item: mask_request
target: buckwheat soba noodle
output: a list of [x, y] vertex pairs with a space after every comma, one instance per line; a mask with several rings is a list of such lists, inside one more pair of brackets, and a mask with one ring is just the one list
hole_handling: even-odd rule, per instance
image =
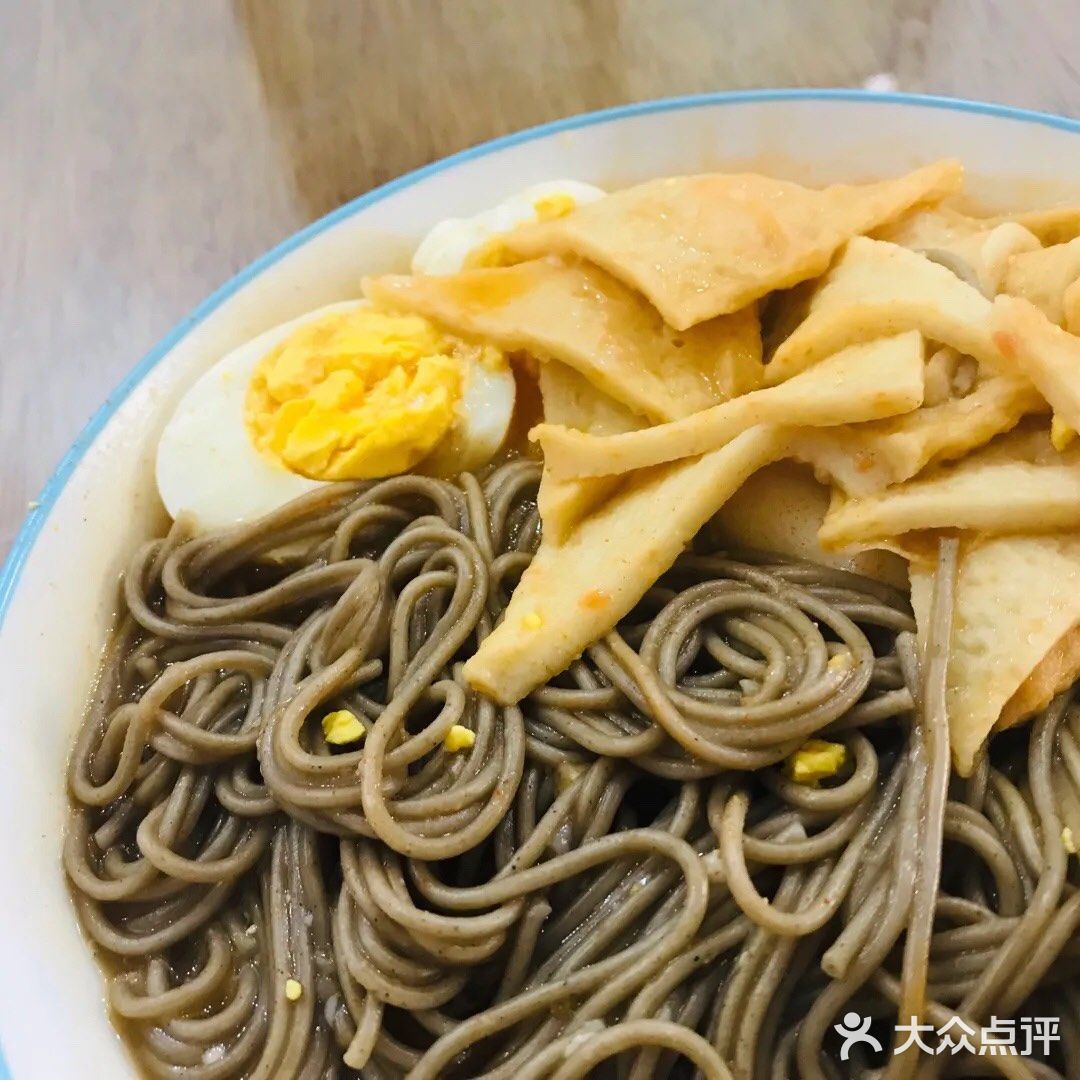
[[[970, 781], [950, 780], [944, 701], [944, 649], [956, 555], [947, 541], [940, 552], [928, 649], [917, 655], [907, 600], [883, 585], [840, 571], [756, 555], [693, 550], [663, 577], [627, 620], [519, 706], [497, 707], [465, 686], [459, 663], [491, 629], [538, 540], [537, 464], [521, 459], [455, 483], [418, 477], [328, 486], [247, 527], [187, 539], [183, 522], [136, 553], [124, 580], [125, 614], [69, 768], [74, 805], [63, 858], [85, 929], [110, 969], [109, 1003], [149, 1077], [572, 1078], [586, 1075], [827, 1078], [868, 1075], [942, 1075], [1063, 1076], [1080, 1061], [1080, 891], [1067, 870], [1060, 807], [1080, 786], [1080, 710], [1061, 696], [1028, 729], [998, 737]], [[1046, 1057], [978, 1054], [991, 1018], [1059, 1017], [1061, 1038]], [[972, 1052], [938, 1059], [889, 1052], [897, 1017], [940, 1027], [957, 1017], [972, 1029]], [[814, 734], [845, 745], [849, 767], [820, 787], [793, 782], [778, 764]], [[368, 733], [358, 749], [329, 746], [318, 721], [338, 708], [362, 718]], [[851, 1011], [871, 1019], [882, 1053], [858, 1045], [844, 1062], [833, 1026]], [[443, 740], [455, 724], [475, 734], [471, 748], [450, 753]]]

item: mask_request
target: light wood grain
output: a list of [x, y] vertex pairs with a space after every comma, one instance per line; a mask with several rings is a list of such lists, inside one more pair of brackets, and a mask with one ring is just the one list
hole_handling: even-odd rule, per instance
[[894, 73], [901, 89], [967, 96], [1080, 115], [1080, 25], [1073, 0], [876, 0], [335, 0], [201, 0], [194, 4], [168, 0], [0, 0], [0, 556], [6, 550], [32, 498], [81, 425], [143, 352], [203, 296], [267, 247], [338, 204], [395, 175], [494, 135], [582, 110], [672, 94], [748, 87], [858, 85], [874, 73]]

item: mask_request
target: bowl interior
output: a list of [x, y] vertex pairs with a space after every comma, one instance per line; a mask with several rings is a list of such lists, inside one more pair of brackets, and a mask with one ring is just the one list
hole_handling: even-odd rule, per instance
[[0, 714], [8, 732], [8, 752], [0, 758], [0, 810], [9, 824], [0, 836], [0, 950], [8, 977], [0, 981], [0, 1044], [12, 1075], [26, 1077], [136, 1075], [106, 1018], [100, 975], [78, 929], [61, 873], [59, 855], [65, 815], [64, 770], [72, 736], [87, 701], [117, 607], [119, 574], [136, 545], [162, 527], [163, 517], [153, 486], [152, 456], [158, 433], [180, 393], [221, 354], [257, 333], [315, 307], [357, 295], [363, 274], [403, 268], [418, 238], [439, 219], [471, 213], [539, 180], [570, 177], [611, 187], [662, 174], [750, 168], [815, 183], [896, 173], [940, 156], [959, 156], [969, 168], [976, 196], [986, 204], [1036, 205], [1080, 197], [1080, 125], [984, 107], [963, 107], [861, 95], [755, 94], [655, 103], [567, 121], [489, 144], [403, 178], [348, 205], [275, 249], [211, 297], [136, 368], [77, 441], [33, 511], [0, 578]]

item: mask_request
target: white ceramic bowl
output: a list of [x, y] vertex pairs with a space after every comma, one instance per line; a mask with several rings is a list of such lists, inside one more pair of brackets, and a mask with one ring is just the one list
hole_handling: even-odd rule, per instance
[[99, 974], [76, 924], [61, 873], [59, 854], [65, 807], [64, 766], [117, 606], [117, 575], [135, 544], [162, 526], [162, 514], [153, 486], [152, 451], [176, 397], [216, 358], [250, 336], [317, 306], [356, 295], [362, 274], [402, 268], [419, 237], [438, 219], [477, 211], [534, 182], [567, 176], [609, 187], [663, 174], [751, 167], [816, 183], [897, 173], [942, 155], [962, 157], [978, 191], [989, 200], [1032, 204], [1080, 198], [1080, 122], [975, 103], [844, 91], [765, 91], [715, 95], [640, 104], [565, 120], [491, 142], [410, 174], [350, 203], [286, 241], [222, 287], [165, 338], [113, 392], [67, 453], [29, 516], [0, 575], [0, 718], [7, 734], [0, 760], [0, 1047], [0, 1078], [125, 1077], [135, 1073], [106, 1017]]

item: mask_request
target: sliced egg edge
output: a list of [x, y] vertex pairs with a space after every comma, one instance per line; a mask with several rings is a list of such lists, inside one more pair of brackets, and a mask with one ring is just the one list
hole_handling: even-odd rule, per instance
[[535, 184], [489, 208], [467, 217], [445, 219], [433, 226], [419, 244], [412, 258], [411, 269], [414, 274], [449, 274], [463, 270], [468, 257], [495, 237], [506, 233], [520, 225], [538, 220], [537, 202], [561, 195], [569, 196], [577, 207], [605, 197], [607, 193], [594, 185], [574, 180], [554, 180]]
[[516, 384], [513, 372], [507, 363], [494, 368], [472, 357], [466, 359], [462, 394], [457, 403], [455, 421], [450, 430], [417, 467], [417, 471], [432, 476], [450, 476], [479, 468], [491, 460], [504, 443], [512, 420], [516, 394]]
[[252, 444], [243, 415], [248, 386], [257, 363], [299, 327], [336, 312], [346, 312], [361, 307], [364, 301], [346, 301], [328, 305], [267, 330], [223, 356], [186, 391], [164, 429], [157, 450], [155, 471], [158, 490], [166, 509], [174, 519], [186, 514], [198, 531], [209, 531], [255, 520], [295, 498], [324, 485], [326, 481], [308, 479], [275, 464]]

